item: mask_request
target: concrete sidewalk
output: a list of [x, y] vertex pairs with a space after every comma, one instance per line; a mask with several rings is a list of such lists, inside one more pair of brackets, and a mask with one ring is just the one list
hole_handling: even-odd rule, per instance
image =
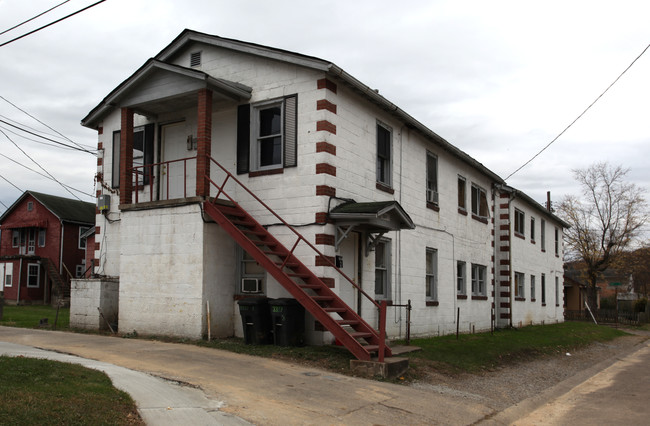
[[140, 415], [147, 424], [154, 425], [178, 425], [182, 424], [205, 425], [247, 425], [251, 424], [228, 414], [218, 411], [223, 403], [216, 400], [208, 399], [201, 390], [165, 380], [151, 375], [106, 363], [65, 354], [7, 342], [0, 342], [0, 356], [8, 356], [13, 357], [20, 356], [58, 361], [68, 363], [80, 364], [85, 367], [102, 371], [109, 376], [115, 387], [129, 394], [136, 401]]
[[[473, 424], [496, 414], [491, 408], [472, 400], [409, 387], [351, 377], [297, 365], [189, 345], [62, 332], [0, 327], [0, 341], [15, 344], [2, 346], [28, 352], [30, 347], [59, 352], [58, 356], [73, 355], [76, 362], [106, 371], [117, 386], [133, 395], [145, 420], [151, 425], [170, 424], [242, 424], [248, 422], [267, 425], [322, 424], [368, 425], [375, 424], [429, 424], [462, 425]], [[188, 384], [193, 387], [172, 385], [170, 381]], [[97, 365], [87, 360], [98, 361]]]

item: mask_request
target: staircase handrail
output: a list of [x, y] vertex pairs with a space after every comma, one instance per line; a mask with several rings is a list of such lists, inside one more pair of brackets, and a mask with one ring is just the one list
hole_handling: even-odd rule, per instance
[[[222, 193], [232, 202], [237, 206], [241, 207], [231, 196], [226, 193], [224, 189], [226, 184], [229, 179], [233, 180], [260, 204], [277, 219], [297, 236], [298, 239], [293, 246], [291, 253], [292, 254], [300, 241], [303, 241], [327, 263], [332, 267], [354, 287], [367, 299], [381, 311], [382, 311], [382, 306], [370, 296], [358, 285], [341, 270], [326, 256], [304, 237], [292, 226], [281, 217], [269, 206], [258, 197], [245, 185], [223, 166], [210, 156], [207, 157], [227, 175], [221, 186], [212, 180], [210, 176], [205, 175], [206, 179], [220, 191], [217, 194], [214, 198], [213, 203], [217, 200]], [[380, 331], [385, 330], [385, 326], [380, 322]], [[385, 312], [385, 307], [383, 309]]]

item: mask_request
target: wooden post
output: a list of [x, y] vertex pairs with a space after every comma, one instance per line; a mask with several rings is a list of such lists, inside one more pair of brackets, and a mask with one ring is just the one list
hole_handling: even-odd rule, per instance
[[384, 299], [380, 302], [379, 317], [379, 328], [380, 334], [379, 338], [378, 361], [383, 363], [384, 359], [385, 346], [386, 332], [386, 311], [387, 303]]

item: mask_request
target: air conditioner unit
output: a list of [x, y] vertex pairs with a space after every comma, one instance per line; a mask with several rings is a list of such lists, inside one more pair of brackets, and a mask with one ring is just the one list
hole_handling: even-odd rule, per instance
[[434, 204], [438, 204], [438, 192], [431, 189], [427, 189], [427, 202], [433, 203]]
[[261, 293], [262, 280], [258, 278], [243, 278], [241, 282], [241, 289], [242, 293]]

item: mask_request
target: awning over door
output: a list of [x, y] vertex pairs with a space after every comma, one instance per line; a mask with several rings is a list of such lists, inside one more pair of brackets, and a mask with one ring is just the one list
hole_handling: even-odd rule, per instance
[[415, 225], [409, 216], [397, 201], [384, 201], [382, 202], [347, 202], [336, 207], [330, 211], [329, 217], [336, 227], [335, 249], [338, 249], [339, 244], [353, 231], [361, 233], [366, 241], [366, 256], [373, 250], [379, 238], [387, 232], [405, 229], [414, 229]]

